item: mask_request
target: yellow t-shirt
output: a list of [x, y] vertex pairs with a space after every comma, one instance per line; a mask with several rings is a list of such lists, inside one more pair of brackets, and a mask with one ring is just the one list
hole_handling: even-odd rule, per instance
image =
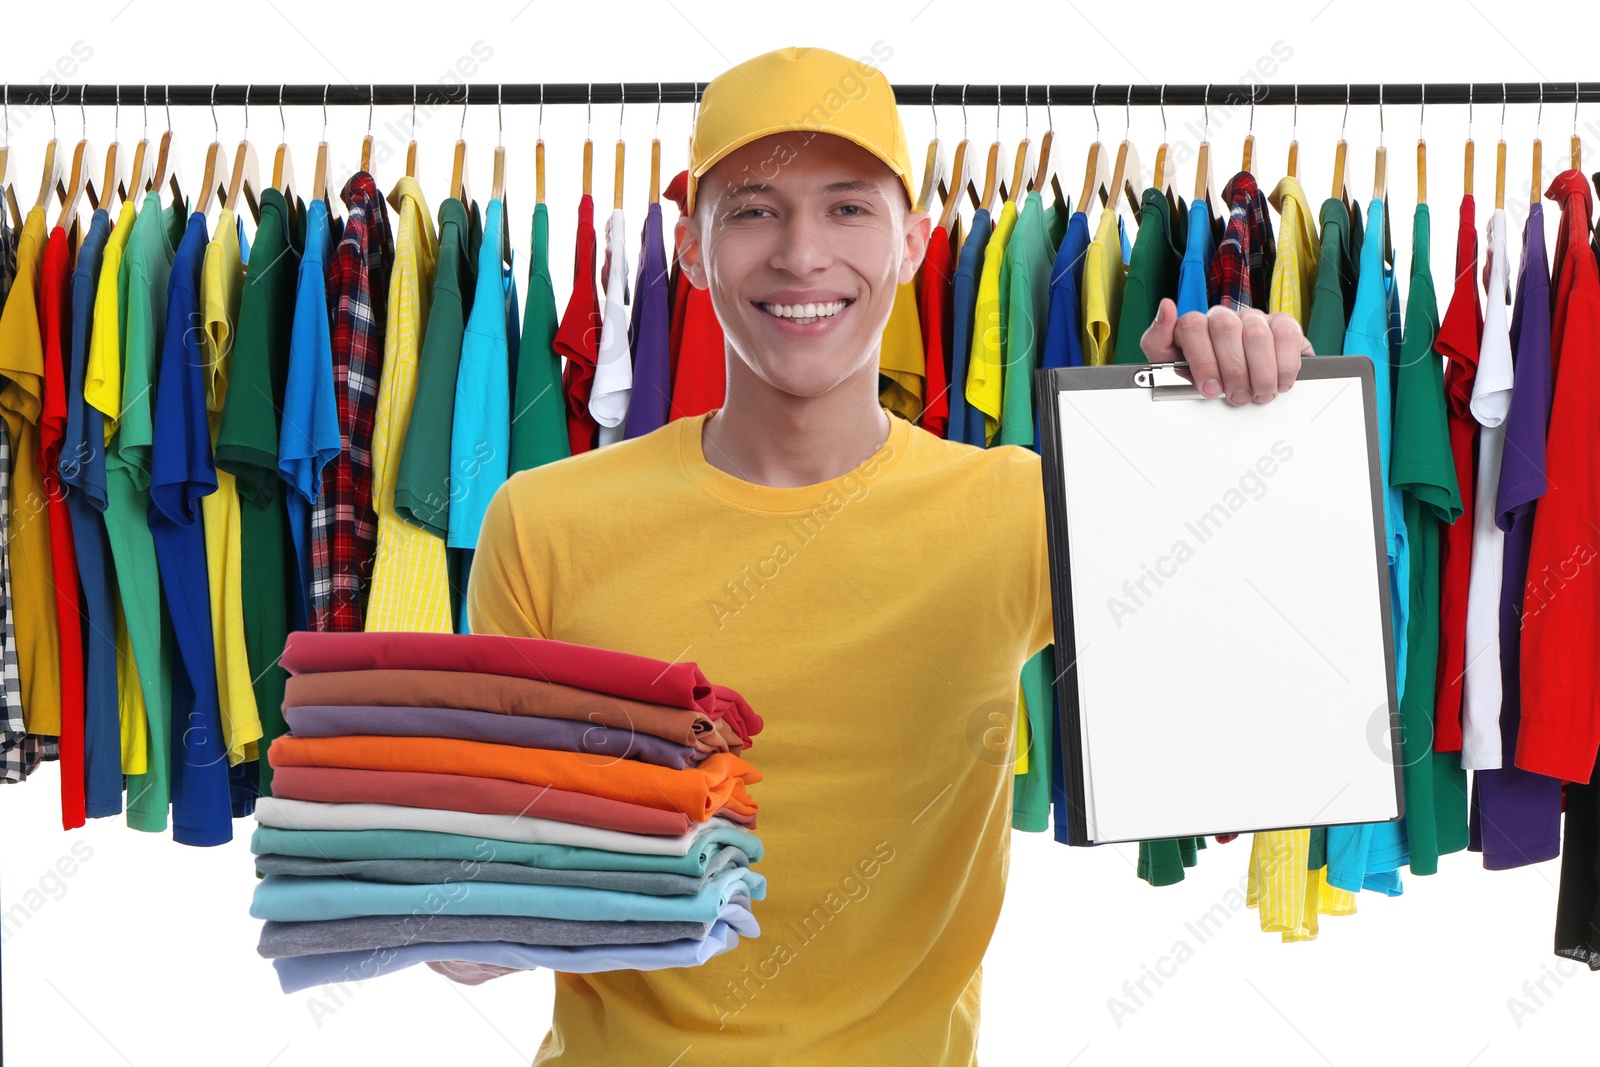
[[62, 689], [57, 603], [53, 584], [50, 517], [39, 464], [40, 436], [38, 422], [43, 407], [44, 353], [36, 295], [46, 238], [45, 210], [37, 205], [29, 210], [18, 240], [13, 286], [0, 317], [0, 377], [8, 383], [0, 391], [0, 416], [6, 420], [11, 449], [11, 497], [7, 528], [13, 586], [14, 633], [18, 656], [25, 731], [57, 737], [60, 733]]
[[711, 681], [737, 689], [766, 723], [745, 755], [765, 776], [754, 788], [768, 896], [753, 906], [763, 934], [696, 968], [557, 975], [553, 1024], [534, 1063], [611, 1067], [670, 1062], [691, 1045], [699, 1059], [796, 1067], [896, 1064], [967, 1067], [975, 1055], [982, 959], [999, 915], [1009, 860], [1013, 752], [990, 752], [984, 732], [1013, 715], [1021, 666], [1052, 640], [1040, 458], [1020, 445], [985, 449], [943, 440], [891, 414], [886, 444], [855, 470], [815, 486], [775, 487], [749, 483], [706, 463], [701, 436], [707, 415], [680, 419], [641, 437], [512, 475], [489, 503], [466, 594], [471, 632], [546, 637], [697, 664]]
[[[217, 491], [202, 498], [214, 655], [222, 726], [230, 765], [258, 758], [258, 743], [263, 734], [248, 661], [242, 607], [242, 540], [239, 504], [235, 476], [217, 467]], [[203, 260], [200, 300], [205, 315], [200, 347], [206, 363], [207, 415], [214, 448], [225, 402], [243, 275], [236, 219], [231, 209], [223, 207]]]
[[1100, 214], [1095, 235], [1086, 253], [1083, 279], [1082, 340], [1085, 365], [1102, 365], [1111, 363], [1115, 348], [1115, 327], [1119, 319], [1126, 272], [1122, 257], [1121, 238], [1114, 203], [1105, 207]]
[[1271, 194], [1268, 200], [1280, 213], [1268, 311], [1290, 313], [1304, 328], [1308, 325], [1311, 303], [1306, 297], [1314, 290], [1321, 245], [1315, 229], [1315, 217], [1298, 180], [1291, 176], [1284, 176]]
[[[105, 416], [105, 438], [108, 445], [117, 427], [121, 409], [122, 365], [121, 323], [127, 290], [119, 284], [121, 261], [135, 222], [136, 208], [133, 200], [124, 200], [106, 244], [92, 311], [92, 322], [84, 390], [85, 400]], [[135, 668], [134, 652], [121, 604], [120, 592], [113, 581], [109, 591], [115, 605], [115, 638], [118, 657], [117, 684], [122, 770], [128, 774], [145, 774], [148, 769], [149, 727], [143, 691]]]
[[397, 218], [394, 260], [389, 283], [382, 373], [377, 394], [373, 435], [373, 504], [378, 518], [377, 549], [365, 618], [366, 631], [401, 631], [452, 632], [449, 598], [445, 539], [401, 519], [394, 508], [394, 491], [404, 439], [416, 396], [419, 353], [425, 333], [438, 254], [438, 238], [418, 183], [410, 177], [401, 177], [390, 197]]
[[890, 380], [880, 394], [880, 402], [885, 407], [911, 422], [920, 421], [925, 401], [926, 356], [923, 343], [916, 282], [898, 285], [890, 316], [882, 333], [879, 372]]
[[1016, 222], [1018, 211], [1014, 201], [1009, 200], [1004, 203], [992, 235], [985, 249], [976, 297], [968, 372], [965, 388], [967, 402], [984, 413], [985, 443], [992, 443], [999, 431], [1003, 390], [1004, 344], [1004, 323], [1000, 275], [1006, 247]]

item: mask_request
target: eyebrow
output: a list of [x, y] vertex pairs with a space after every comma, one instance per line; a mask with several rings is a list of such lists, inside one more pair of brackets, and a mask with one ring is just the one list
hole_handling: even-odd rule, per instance
[[[830, 183], [819, 190], [821, 194], [828, 195], [844, 192], [883, 195], [881, 187], [878, 183], [859, 179], [848, 179]], [[753, 194], [760, 194], [774, 191], [773, 187], [764, 182], [746, 181], [735, 187], [736, 192], [741, 191]]]

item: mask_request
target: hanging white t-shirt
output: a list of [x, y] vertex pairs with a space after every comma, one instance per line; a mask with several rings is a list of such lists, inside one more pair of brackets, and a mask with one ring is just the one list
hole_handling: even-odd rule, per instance
[[1465, 638], [1466, 667], [1463, 680], [1462, 767], [1468, 769], [1499, 769], [1502, 765], [1500, 717], [1502, 694], [1499, 619], [1504, 537], [1495, 520], [1497, 489], [1505, 439], [1503, 426], [1511, 401], [1513, 367], [1508, 318], [1509, 292], [1505, 211], [1497, 208], [1489, 218], [1484, 276], [1486, 304], [1477, 371], [1469, 408], [1480, 427]]
[[598, 445], [603, 446], [623, 438], [623, 422], [629, 402], [632, 380], [632, 367], [628, 332], [629, 322], [627, 307], [630, 300], [629, 270], [626, 252], [624, 211], [615, 208], [607, 224], [607, 246], [601, 274], [605, 292], [601, 334], [589, 406], [590, 414], [598, 424]]

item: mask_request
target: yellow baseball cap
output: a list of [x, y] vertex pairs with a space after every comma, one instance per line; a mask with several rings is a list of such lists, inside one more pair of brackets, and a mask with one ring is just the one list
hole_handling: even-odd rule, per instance
[[882, 160], [904, 183], [911, 206], [917, 199], [908, 144], [892, 86], [885, 75], [869, 63], [825, 49], [792, 46], [771, 51], [738, 64], [709, 82], [703, 92], [692, 137], [686, 211], [693, 213], [698, 179], [720, 160], [742, 146], [769, 134], [792, 131], [835, 134], [858, 144]]

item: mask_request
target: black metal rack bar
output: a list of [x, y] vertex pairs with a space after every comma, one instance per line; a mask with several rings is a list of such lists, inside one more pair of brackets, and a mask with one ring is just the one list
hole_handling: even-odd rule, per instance
[[[1234, 82], [1203, 84], [896, 84], [894, 88], [899, 104], [970, 105], [1152, 106], [1157, 105], [1278, 105], [1465, 104], [1536, 103], [1555, 104], [1600, 101], [1599, 82], [1377, 83], [1242, 84]], [[478, 105], [688, 103], [698, 100], [706, 82], [598, 82], [594, 83], [348, 84], [5, 84], [0, 90], [11, 106], [78, 105], [166, 106], [395, 105], [452, 103]]]

